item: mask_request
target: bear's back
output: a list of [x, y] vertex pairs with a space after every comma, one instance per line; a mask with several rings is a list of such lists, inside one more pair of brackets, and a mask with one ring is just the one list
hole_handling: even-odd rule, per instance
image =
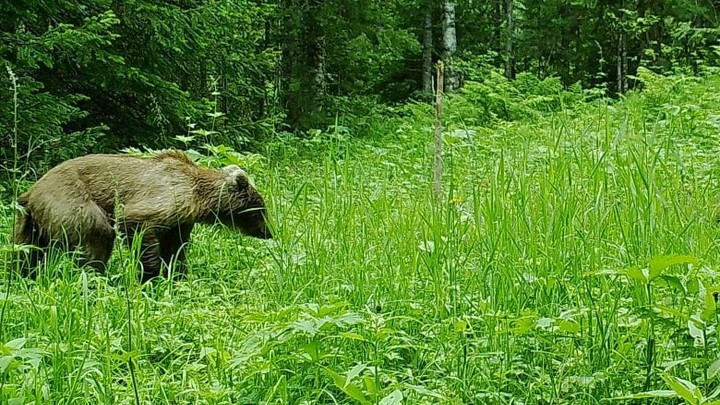
[[66, 161], [48, 171], [24, 196], [32, 206], [56, 205], [61, 201], [71, 207], [91, 200], [112, 216], [115, 211], [115, 206], [118, 201], [131, 210], [140, 205], [149, 212], [158, 209], [167, 209], [171, 206], [180, 208], [189, 205], [193, 195], [193, 188], [199, 168], [181, 151], [166, 151], [152, 157], [141, 157], [117, 154], [91, 154]]

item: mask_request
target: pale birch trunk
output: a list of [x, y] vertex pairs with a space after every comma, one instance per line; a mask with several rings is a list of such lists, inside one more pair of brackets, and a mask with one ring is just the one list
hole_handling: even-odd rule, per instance
[[442, 57], [445, 67], [445, 71], [444, 92], [450, 92], [456, 90], [459, 86], [459, 78], [453, 63], [453, 57], [457, 48], [456, 28], [455, 9], [455, 0], [443, 0], [443, 22], [442, 26], [443, 34], [443, 50]]
[[314, 77], [316, 88], [316, 94], [318, 98], [322, 98], [326, 94], [327, 86], [326, 54], [326, 41], [324, 36], [319, 36], [316, 40]]

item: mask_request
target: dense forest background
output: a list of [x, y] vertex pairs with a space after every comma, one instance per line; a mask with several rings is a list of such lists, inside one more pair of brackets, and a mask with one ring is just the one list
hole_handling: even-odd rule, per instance
[[189, 135], [244, 150], [282, 132], [297, 135], [341, 125], [357, 136], [367, 135], [367, 118], [377, 113], [389, 113], [399, 103], [427, 100], [433, 89], [433, 63], [441, 58], [449, 68], [444, 89], [475, 92], [474, 102], [487, 106], [485, 119], [490, 122], [495, 115], [510, 119], [508, 110], [488, 104], [495, 90], [520, 75], [539, 79], [556, 78], [556, 85], [596, 90], [596, 94], [615, 96], [635, 86], [634, 76], [641, 65], [661, 74], [686, 70], [696, 74], [718, 58], [718, 2], [675, 0], [557, 1], [530, 2], [515, 0], [476, 1], [378, 0], [337, 1], [297, 0], [126, 0], [45, 1], [5, 1], [0, 19], [0, 63], [6, 67], [0, 76], [0, 134], [12, 134], [17, 127], [17, 146], [9, 135], [0, 139], [1, 160], [10, 161], [15, 150], [30, 166], [46, 166], [79, 154], [135, 147], [168, 147], [177, 135]]

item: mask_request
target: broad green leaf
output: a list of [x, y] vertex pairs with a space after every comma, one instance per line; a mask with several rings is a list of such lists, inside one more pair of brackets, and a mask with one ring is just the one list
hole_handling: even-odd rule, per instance
[[363, 378], [363, 381], [365, 385], [367, 391], [374, 396], [379, 394], [379, 391], [375, 383], [375, 379], [374, 376], [365, 375]]
[[709, 380], [714, 378], [718, 373], [719, 370], [720, 372], [720, 358], [718, 358], [708, 367], [707, 372], [708, 378]]
[[134, 350], [132, 351], [124, 351], [120, 353], [114, 354], [115, 358], [122, 362], [126, 362], [131, 360], [133, 358], [137, 358], [138, 356], [138, 352]]
[[673, 265], [682, 264], [692, 264], [696, 266], [699, 264], [698, 259], [693, 256], [685, 255], [669, 255], [663, 256], [656, 257], [650, 260], [649, 267], [650, 270], [648, 280], [651, 281], [662, 274], [662, 272]]
[[662, 377], [670, 387], [674, 391], [681, 397], [691, 404], [700, 404], [704, 398], [697, 387], [689, 381], [676, 377], [667, 374], [663, 374]]
[[296, 321], [292, 325], [294, 330], [304, 332], [311, 336], [315, 336], [319, 329], [318, 320], [312, 319], [301, 319]]
[[330, 319], [332, 323], [339, 327], [343, 327], [347, 326], [354, 325], [362, 321], [362, 318], [358, 313], [348, 312], [335, 317]]
[[689, 333], [693, 338], [697, 340], [701, 340], [701, 341], [704, 346], [704, 335], [703, 330], [699, 327], [698, 326], [698, 322], [690, 318], [687, 323], [688, 327]]
[[522, 334], [527, 333], [535, 329], [536, 325], [537, 325], [535, 316], [529, 316], [525, 317], [522, 317], [514, 321], [513, 326], [513, 331], [518, 334]]
[[216, 352], [217, 351], [215, 348], [209, 347], [205, 347], [201, 349], [199, 356], [201, 359]]
[[195, 140], [195, 137], [191, 136], [176, 135], [175, 138], [177, 140], [181, 142], [186, 143], [191, 142]]
[[670, 275], [662, 275], [661, 274], [660, 279], [664, 280], [669, 286], [679, 291], [684, 294], [686, 294], [687, 290], [682, 282], [678, 277]]
[[684, 314], [680, 311], [674, 308], [669, 307], [660, 305], [654, 306], [654, 308], [659, 312], [663, 313], [681, 318], [686, 318], [686, 315]]
[[455, 333], [456, 332], [464, 332], [467, 328], [467, 322], [463, 320], [457, 320], [459, 321], [455, 321], [453, 325]]
[[687, 282], [686, 286], [688, 294], [694, 294], [700, 291], [700, 283], [698, 278], [690, 278]]
[[366, 340], [363, 336], [357, 333], [349, 332], [342, 332], [338, 334], [340, 335], [338, 336], [349, 339], [361, 341], [365, 342]]
[[9, 244], [7, 245], [3, 245], [0, 249], [0, 253], [25, 253], [29, 252], [33, 249], [38, 249], [38, 247], [34, 245], [22, 244]]
[[403, 399], [403, 395], [401, 391], [399, 390], [395, 390], [380, 401], [380, 405], [394, 405], [401, 404]]
[[665, 362], [661, 366], [664, 367], [664, 371], [667, 371], [673, 368], [678, 365], [687, 363], [693, 361], [693, 358], [684, 358], [682, 359]]
[[324, 367], [323, 369], [327, 375], [331, 377], [335, 385], [346, 394], [357, 401], [363, 404], [370, 404], [370, 402], [359, 388], [354, 384], [349, 384], [345, 385], [345, 379], [341, 375], [330, 369]]
[[551, 326], [555, 321], [553, 318], [544, 317], [537, 320], [537, 327], [543, 328], [547, 328]]
[[423, 386], [418, 385], [414, 385], [406, 383], [405, 387], [409, 388], [422, 395], [429, 396], [438, 399], [444, 399], [445, 397], [439, 393], [430, 390]]
[[361, 363], [353, 367], [348, 373], [346, 377], [344, 387], [345, 385], [345, 387], [351, 383], [353, 379], [362, 373], [367, 367], [365, 364]]
[[344, 310], [347, 304], [343, 302], [335, 302], [335, 303], [318, 306], [314, 306], [314, 316], [318, 317], [322, 317], [330, 315], [340, 310]]
[[0, 357], [0, 373], [5, 372], [10, 366], [13, 362], [15, 358], [14, 356], [2, 356], [4, 357]]
[[623, 275], [625, 274], [621, 271], [616, 269], [603, 269], [601, 270], [593, 271], [586, 273], [589, 275], [597, 276], [598, 275]]
[[636, 399], [657, 398], [674, 398], [678, 397], [677, 393], [672, 390], [654, 390], [618, 397], [614, 397], [611, 399], [618, 400]]
[[621, 269], [618, 273], [626, 276], [633, 280], [643, 283], [647, 283], [649, 279], [649, 272], [647, 268], [630, 267], [632, 268]]
[[559, 319], [555, 321], [558, 323], [558, 330], [561, 332], [576, 334], [580, 332], [580, 325], [576, 322], [572, 320], [564, 319]]
[[701, 291], [704, 291], [704, 308], [700, 314], [700, 318], [705, 322], [711, 322], [715, 317], [717, 306], [715, 299], [713, 295], [713, 291], [709, 289], [702, 288]]
[[303, 348], [308, 355], [310, 356], [311, 360], [315, 362], [319, 361], [320, 357], [321, 357], [319, 345], [316, 339], [312, 339], [312, 340], [304, 344], [303, 343]]
[[27, 340], [28, 339], [22, 338], [17, 338], [6, 343], [5, 346], [15, 350], [18, 350], [22, 348], [25, 344]]
[[219, 132], [215, 131], [212, 131], [200, 129], [196, 129], [198, 130], [193, 130], [189, 131], [190, 133], [195, 134], [206, 137], [213, 134], [217, 134]]

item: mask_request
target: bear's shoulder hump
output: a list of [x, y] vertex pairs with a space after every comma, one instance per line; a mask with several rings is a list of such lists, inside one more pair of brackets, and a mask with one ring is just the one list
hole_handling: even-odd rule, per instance
[[155, 159], [159, 160], [172, 159], [185, 164], [196, 165], [190, 158], [187, 154], [179, 150], [169, 149], [171, 150], [166, 150], [161, 152], [154, 156]]

